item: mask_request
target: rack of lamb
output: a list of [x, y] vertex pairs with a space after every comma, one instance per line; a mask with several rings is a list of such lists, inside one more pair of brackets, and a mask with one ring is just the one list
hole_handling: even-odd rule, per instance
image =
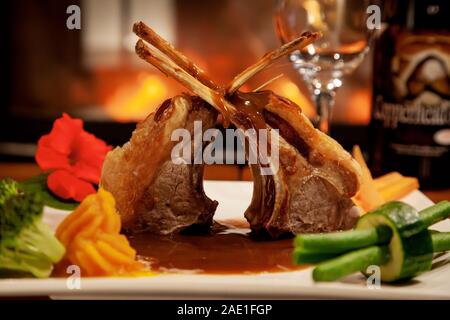
[[170, 140], [171, 132], [178, 128], [185, 128], [193, 135], [193, 123], [198, 120], [202, 121], [202, 129], [206, 130], [218, 125], [218, 115], [222, 117], [222, 123], [225, 127], [232, 123], [237, 129], [275, 130], [279, 133], [279, 165], [272, 175], [261, 174], [261, 168], [272, 167], [273, 163], [258, 163], [250, 165], [253, 178], [253, 194], [251, 203], [244, 214], [254, 232], [267, 234], [274, 238], [289, 234], [343, 230], [353, 227], [360, 214], [350, 198], [357, 193], [360, 183], [360, 168], [356, 161], [332, 138], [316, 129], [296, 104], [270, 91], [244, 92], [238, 90], [245, 82], [279, 58], [310, 44], [321, 36], [317, 33], [305, 32], [298, 38], [265, 55], [261, 59], [238, 75], [225, 87], [216, 84], [197, 66], [143, 23], [138, 21], [132, 29], [140, 38], [135, 46], [137, 55], [189, 89], [194, 95], [183, 94], [169, 99], [137, 126], [129, 142], [107, 154], [102, 173], [101, 185], [115, 196], [118, 211], [121, 215], [124, 229], [128, 232], [150, 232], [164, 234], [175, 232], [194, 226], [209, 227], [212, 223], [217, 203], [206, 196], [203, 189], [203, 164], [174, 164], [171, 160], [171, 151], [176, 142]]

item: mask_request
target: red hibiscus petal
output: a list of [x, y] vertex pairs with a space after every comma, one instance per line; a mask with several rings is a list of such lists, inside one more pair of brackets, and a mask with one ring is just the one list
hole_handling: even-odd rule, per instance
[[35, 157], [38, 164], [42, 170], [57, 170], [48, 177], [47, 185], [57, 195], [64, 199], [73, 199], [80, 201], [88, 194], [95, 192], [94, 188], [90, 183], [99, 184], [102, 166], [107, 153], [111, 148], [105, 142], [86, 132], [83, 128], [83, 121], [80, 119], [74, 119], [64, 113], [62, 117], [56, 120], [50, 133], [42, 137], [38, 143], [38, 149]]
[[107, 153], [111, 150], [111, 146], [109, 146], [103, 141], [97, 138], [93, 135], [84, 131], [76, 138], [74, 145], [74, 153], [75, 162], [71, 169], [77, 177], [94, 183], [98, 184], [100, 178], [102, 166]]
[[70, 165], [70, 157], [73, 147], [74, 142], [83, 130], [83, 122], [79, 119], [74, 119], [64, 113], [62, 117], [56, 120], [50, 133], [41, 137], [38, 142], [38, 148], [35, 157], [36, 161], [42, 170], [57, 169], [69, 169]]
[[47, 183], [48, 188], [55, 194], [63, 199], [73, 199], [76, 201], [81, 202], [87, 196], [96, 192], [96, 191], [92, 184], [85, 181], [79, 179], [69, 172], [65, 170], [56, 170], [48, 176]]
[[54, 121], [53, 127], [51, 131], [47, 136], [49, 137], [46, 141], [45, 146], [49, 147], [62, 154], [69, 156], [72, 151], [74, 141], [79, 135], [83, 130], [83, 121], [80, 119], [75, 119], [71, 118], [68, 114], [64, 113], [62, 117]]
[[69, 169], [70, 167], [68, 156], [61, 153], [50, 147], [48, 147], [50, 137], [51, 136], [47, 135], [40, 138], [38, 142], [38, 146], [37, 151], [35, 157], [36, 161], [40, 168], [44, 171], [52, 169]]

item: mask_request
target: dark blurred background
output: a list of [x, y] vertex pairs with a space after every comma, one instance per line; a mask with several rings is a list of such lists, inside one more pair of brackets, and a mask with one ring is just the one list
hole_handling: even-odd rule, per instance
[[[87, 129], [114, 145], [127, 141], [137, 121], [144, 118], [165, 99], [183, 91], [182, 87], [136, 57], [133, 51], [136, 38], [130, 30], [134, 21], [143, 20], [203, 68], [217, 82], [225, 84], [243, 69], [254, 62], [269, 50], [279, 46], [273, 25], [273, 0], [225, 0], [217, 1], [195, 0], [51, 0], [44, 1], [16, 0], [1, 2], [3, 44], [1, 52], [2, 78], [2, 94], [0, 132], [0, 159], [11, 161], [32, 160], [37, 139], [50, 130], [52, 121], [64, 112], [85, 119]], [[343, 87], [339, 90], [333, 120], [332, 134], [347, 148], [356, 143], [366, 144], [366, 127], [370, 118], [371, 80], [371, 54], [364, 61], [352, 75], [345, 78]], [[307, 115], [315, 116], [306, 88], [286, 57], [247, 84], [247, 89], [254, 88], [280, 74], [284, 76], [269, 84], [268, 88], [298, 103]], [[67, 7], [73, 4], [81, 6], [81, 30], [70, 30], [66, 27]]]

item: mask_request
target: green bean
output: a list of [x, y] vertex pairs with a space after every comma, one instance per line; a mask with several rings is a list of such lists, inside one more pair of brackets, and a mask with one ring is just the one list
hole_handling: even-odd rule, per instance
[[450, 202], [446, 200], [440, 202], [421, 211], [420, 212], [421, 222], [427, 227], [428, 227], [440, 221], [450, 217]]
[[325, 262], [319, 264], [313, 271], [313, 279], [316, 281], [334, 281], [340, 278], [365, 269], [371, 265], [381, 265], [385, 263], [389, 260], [389, 250], [387, 246], [372, 246], [367, 248], [356, 250]]
[[450, 251], [450, 232], [433, 232], [432, 234], [433, 252], [441, 252]]
[[383, 244], [388, 243], [392, 235], [390, 228], [386, 227], [380, 227], [376, 228], [372, 228], [361, 230], [355, 230], [322, 234], [310, 234], [298, 235], [295, 240], [294, 246], [298, 249], [323, 254], [337, 254], [378, 244]]
[[329, 260], [336, 257], [338, 255], [334, 254], [320, 253], [311, 252], [301, 249], [294, 249], [293, 256], [293, 263], [296, 264], [313, 264], [328, 260]]

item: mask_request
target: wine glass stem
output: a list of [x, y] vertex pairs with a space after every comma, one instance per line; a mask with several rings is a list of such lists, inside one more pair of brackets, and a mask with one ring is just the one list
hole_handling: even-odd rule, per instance
[[334, 105], [335, 99], [335, 89], [330, 90], [321, 91], [314, 95], [314, 98], [317, 110], [318, 121], [317, 125], [318, 129], [327, 134], [331, 133], [330, 132], [330, 126], [332, 111]]

